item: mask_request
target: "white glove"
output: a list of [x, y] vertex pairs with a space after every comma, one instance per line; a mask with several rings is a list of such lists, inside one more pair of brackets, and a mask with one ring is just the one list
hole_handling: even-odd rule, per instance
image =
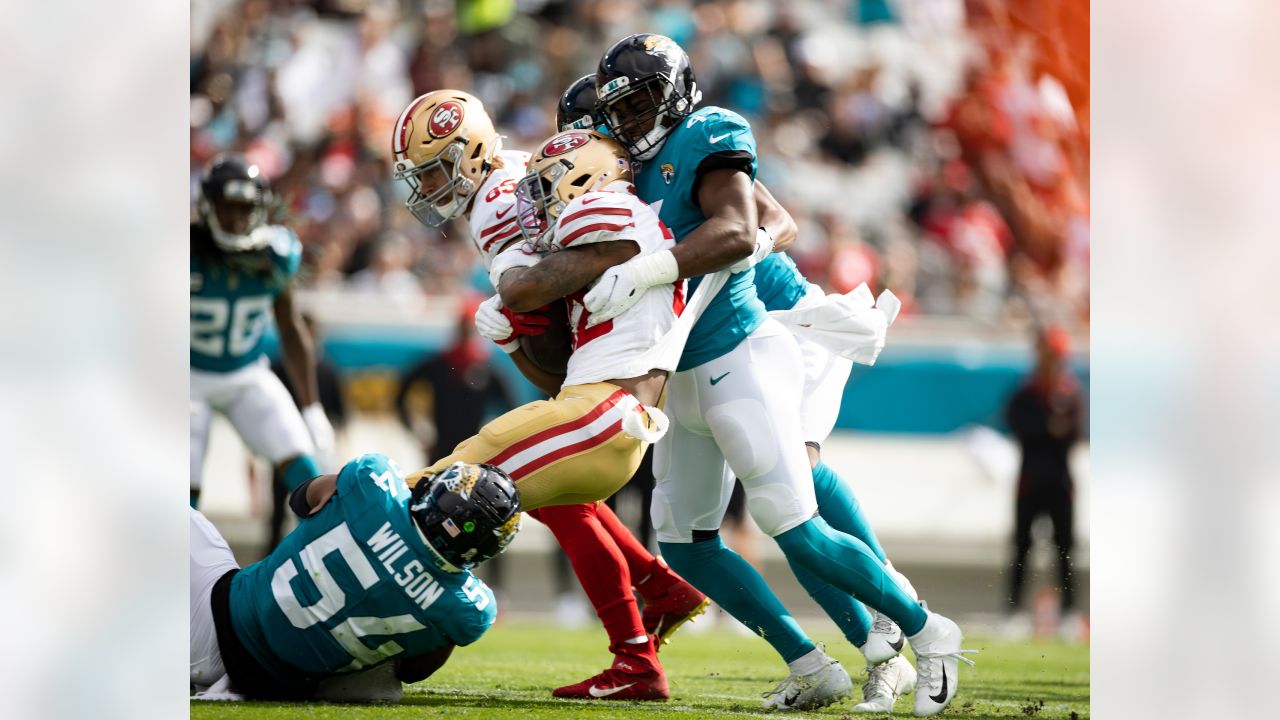
[[315, 402], [302, 409], [301, 415], [314, 443], [318, 462], [324, 466], [323, 460], [332, 456], [335, 444], [335, 436], [333, 428], [320, 403]]
[[506, 353], [510, 354], [520, 347], [512, 325], [507, 315], [502, 312], [501, 296], [496, 294], [479, 305], [475, 315], [475, 322], [477, 330], [481, 335], [493, 341]]
[[773, 252], [774, 240], [763, 227], [758, 227], [756, 237], [756, 248], [751, 254], [730, 265], [728, 269], [733, 273], [742, 272], [753, 267]]
[[584, 297], [584, 305], [591, 316], [586, 327], [591, 327], [616, 317], [636, 303], [648, 288], [662, 284], [675, 282], [679, 277], [678, 263], [669, 249], [658, 253], [635, 257], [622, 264], [611, 267], [602, 274], [594, 286]]

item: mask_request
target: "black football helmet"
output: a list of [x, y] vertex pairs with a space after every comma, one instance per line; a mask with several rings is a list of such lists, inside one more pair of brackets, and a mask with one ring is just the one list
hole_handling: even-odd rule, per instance
[[612, 135], [626, 146], [633, 159], [643, 161], [656, 155], [668, 135], [682, 119], [691, 113], [701, 98], [687, 53], [669, 37], [653, 34], [635, 34], [620, 40], [607, 50], [600, 61], [596, 75], [598, 114]]
[[558, 132], [574, 129], [593, 130], [599, 123], [596, 116], [596, 75], [592, 73], [584, 76], [571, 83], [560, 97], [557, 107], [556, 123]]
[[258, 167], [237, 154], [220, 154], [207, 164], [201, 176], [199, 210], [216, 244], [224, 251], [241, 252], [259, 249], [269, 243], [269, 234], [254, 232], [267, 224], [269, 208], [273, 201], [271, 190]]
[[462, 572], [499, 554], [517, 534], [520, 524], [520, 499], [515, 485], [503, 471], [493, 466], [457, 462], [432, 477], [423, 479], [413, 490], [410, 501], [410, 513], [421, 532], [425, 542], [434, 555], [439, 568], [448, 572]]

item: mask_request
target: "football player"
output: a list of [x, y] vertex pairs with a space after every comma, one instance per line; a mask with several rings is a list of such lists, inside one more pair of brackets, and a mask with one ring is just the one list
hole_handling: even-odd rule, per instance
[[[195, 508], [200, 493], [203, 462], [213, 411], [225, 414], [247, 445], [274, 465], [290, 490], [320, 473], [315, 456], [323, 457], [333, 449], [333, 430], [319, 402], [312, 344], [292, 294], [292, 282], [301, 262], [301, 244], [290, 229], [267, 223], [273, 201], [271, 191], [258, 168], [237, 155], [220, 155], [205, 167], [200, 182], [199, 221], [191, 225], [190, 266], [191, 460], [191, 505]], [[276, 321], [285, 367], [298, 392], [301, 415], [284, 385], [269, 369], [262, 338], [272, 315]]]
[[[805, 382], [801, 411], [806, 449], [811, 464], [819, 513], [832, 527], [862, 539], [914, 599], [914, 587], [889, 564], [850, 486], [820, 459], [820, 448], [832, 430], [853, 361], [796, 332], [788, 325], [801, 349]], [[863, 605], [799, 565], [790, 563], [799, 581], [840, 628], [843, 634], [868, 660], [868, 679], [863, 688], [864, 702], [853, 707], [855, 712], [890, 712], [897, 697], [913, 689], [917, 673], [899, 653], [902, 631], [880, 612], [872, 616]], [[810, 284], [782, 249], [791, 243], [797, 230], [790, 215], [777, 203], [762, 182], [753, 183], [759, 222], [776, 239], [775, 250], [755, 267], [755, 285], [760, 299], [768, 312], [814, 309], [828, 301], [820, 287]], [[561, 130], [602, 127], [596, 112], [595, 73], [578, 78], [563, 93], [557, 105], [557, 124]], [[854, 329], [873, 331], [857, 334], [860, 342], [882, 340], [883, 334], [864, 324]], [[880, 316], [886, 327], [892, 320]], [[867, 318], [874, 325], [874, 313]]]
[[597, 324], [620, 314], [648, 287], [699, 276], [727, 266], [736, 272], [694, 328], [670, 389], [671, 430], [657, 446], [655, 461], [658, 479], [652, 510], [663, 554], [673, 566], [748, 627], [760, 628], [793, 671], [766, 701], [767, 707], [821, 707], [849, 693], [848, 674], [801, 633], [759, 574], [722, 543], [717, 533], [735, 474], [743, 483], [749, 511], [761, 529], [774, 538], [790, 562], [888, 616], [908, 637], [918, 658], [917, 716], [939, 713], [954, 697], [961, 654], [961, 632], [954, 622], [924, 608], [899, 586], [866, 543], [818, 518], [812, 471], [805, 456], [798, 398], [803, 394], [803, 379], [793, 371], [802, 361], [793, 338], [780, 323], [769, 318], [755, 291], [753, 266], [773, 252], [775, 241], [758, 222], [753, 184], [756, 164], [754, 138], [745, 119], [720, 107], [695, 108], [701, 97], [685, 51], [667, 37], [643, 33], [625, 38], [607, 49], [597, 69], [598, 115], [639, 164], [635, 182], [639, 194], [674, 231], [678, 243], [673, 250], [635, 258], [607, 271], [583, 301]]
[[[555, 690], [558, 694], [586, 692], [589, 697], [624, 699], [665, 699], [667, 686], [655, 653], [681, 625], [705, 611], [708, 600], [641, 545], [611, 509], [602, 503], [581, 501], [577, 504], [540, 507], [528, 513], [547, 525], [565, 551], [587, 595], [607, 631], [614, 660], [610, 670], [641, 675], [645, 681], [618, 691], [626, 683], [602, 685], [587, 681]], [[515, 184], [524, 177], [529, 153], [500, 148], [500, 139], [481, 103], [466, 93], [443, 89], [414, 99], [398, 119], [393, 136], [395, 176], [408, 184], [411, 191], [406, 206], [424, 223], [436, 227], [453, 218], [465, 218], [486, 268], [492, 270], [496, 256], [524, 239], [515, 215]], [[545, 452], [552, 462], [575, 459], [586, 448], [576, 445], [584, 431], [599, 428], [593, 421], [605, 416], [611, 422], [618, 420], [617, 402], [612, 391], [595, 402], [586, 397], [555, 405], [556, 413], [541, 416], [550, 402], [515, 411], [540, 417], [551, 444], [532, 448], [535, 453]], [[561, 380], [539, 370], [520, 350], [516, 336], [501, 344], [525, 374], [553, 395], [558, 393]], [[618, 433], [591, 447], [628, 458], [633, 451]], [[507, 310], [508, 318], [523, 329], [538, 332], [538, 327], [525, 328], [521, 316]], [[643, 615], [635, 602], [636, 593], [645, 602]], [[622, 412], [634, 422], [641, 415]]]
[[455, 646], [473, 643], [489, 628], [498, 613], [492, 591], [469, 570], [501, 552], [519, 531], [519, 498], [509, 477], [493, 467], [457, 463], [410, 491], [398, 466], [381, 454], [366, 454], [347, 463], [338, 474], [312, 478], [295, 489], [289, 503], [302, 520], [265, 559], [240, 570], [225, 540], [203, 515], [191, 508], [190, 587], [191, 591], [190, 680], [199, 697], [298, 700], [400, 700], [402, 682], [419, 682], [444, 664]]

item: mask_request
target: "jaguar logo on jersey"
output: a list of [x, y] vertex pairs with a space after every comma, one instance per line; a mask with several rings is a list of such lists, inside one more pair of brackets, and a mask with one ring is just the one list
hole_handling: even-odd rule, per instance
[[574, 149], [585, 145], [590, 139], [590, 135], [586, 132], [571, 131], [562, 134], [552, 139], [542, 150], [543, 157], [552, 157], [564, 154]]
[[437, 107], [430, 117], [428, 131], [433, 137], [440, 138], [447, 136], [455, 131], [460, 125], [464, 115], [464, 110], [461, 104], [455, 101], [446, 101]]
[[660, 172], [666, 184], [670, 184], [671, 181], [675, 173], [675, 167], [670, 163], [665, 163], [660, 166]]

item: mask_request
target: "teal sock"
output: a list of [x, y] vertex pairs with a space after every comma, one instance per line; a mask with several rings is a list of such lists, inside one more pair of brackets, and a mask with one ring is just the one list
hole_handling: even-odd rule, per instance
[[813, 469], [812, 473], [815, 491], [820, 515], [831, 527], [840, 532], [863, 541], [882, 564], [886, 561], [886, 556], [849, 483], [845, 481], [829, 466], [824, 462], [819, 462]]
[[283, 479], [287, 492], [291, 493], [298, 487], [312, 478], [322, 475], [314, 459], [309, 455], [304, 454], [298, 456], [288, 463], [283, 473]]
[[848, 593], [837, 588], [788, 558], [789, 565], [800, 584], [837, 625], [846, 639], [855, 647], [859, 647], [865, 643], [873, 620], [869, 611]]
[[923, 628], [927, 615], [925, 611], [901, 589], [867, 545], [859, 539], [832, 529], [822, 517], [816, 517], [775, 537], [789, 561], [793, 561], [837, 588], [850, 594], [867, 605], [882, 612], [896, 623], [906, 635], [914, 635]]
[[786, 608], [781, 603], [756, 570], [739, 555], [724, 545], [719, 536], [691, 543], [675, 543], [659, 542], [661, 553], [671, 569], [707, 595], [728, 613], [761, 636], [789, 663], [812, 651], [815, 647]]

